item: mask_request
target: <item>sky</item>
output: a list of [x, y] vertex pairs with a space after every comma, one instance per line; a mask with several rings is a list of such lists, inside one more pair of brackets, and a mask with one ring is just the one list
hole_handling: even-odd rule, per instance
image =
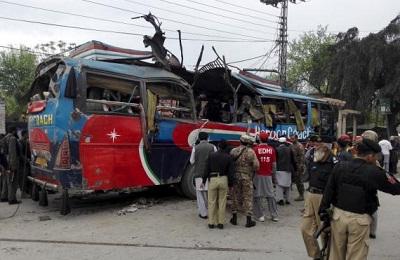
[[[211, 48], [214, 46], [219, 54], [226, 57], [227, 63], [267, 54], [275, 46], [280, 9], [266, 5], [257, 0], [149, 0], [145, 1], [135, 0], [12, 0], [6, 1], [0, 0], [0, 46], [18, 46], [23, 45], [32, 47], [37, 44], [61, 40], [65, 42], [79, 44], [92, 40], [97, 40], [120, 47], [145, 50], [141, 34], [153, 35], [154, 31], [144, 19], [130, 19], [150, 12], [157, 16], [162, 23], [161, 28], [166, 31], [166, 48], [180, 58], [179, 43], [176, 39], [178, 29], [182, 31], [184, 59], [185, 66], [190, 69], [196, 63], [202, 44], [205, 48], [202, 65], [217, 58]], [[361, 37], [380, 30], [400, 13], [400, 0], [308, 0], [304, 2], [298, 0], [296, 4], [289, 4], [288, 19], [288, 33], [289, 41], [295, 39], [305, 32], [315, 30], [319, 25], [328, 26], [328, 30], [334, 33], [348, 29], [355, 26], [359, 28]], [[260, 68], [277, 69], [277, 53], [273, 52], [268, 60], [265, 56], [256, 59], [233, 64], [242, 68]], [[6, 20], [3, 18], [9, 18], [112, 31], [126, 32], [140, 35], [119, 34], [108, 32], [99, 32], [49, 26], [45, 25]], [[19, 6], [10, 3], [34, 6], [35, 7], [104, 19], [113, 21], [102, 21]]]

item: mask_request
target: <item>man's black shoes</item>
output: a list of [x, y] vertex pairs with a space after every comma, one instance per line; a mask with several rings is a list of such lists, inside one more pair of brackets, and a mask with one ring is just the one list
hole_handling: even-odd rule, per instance
[[208, 224], [208, 228], [210, 229], [214, 229], [215, 228], [214, 224]]
[[224, 228], [223, 224], [219, 224], [217, 225], [218, 229], [223, 229]]
[[252, 220], [252, 217], [251, 216], [247, 216], [247, 221], [245, 227], [250, 228], [248, 227], [252, 227], [256, 225], [256, 222]]

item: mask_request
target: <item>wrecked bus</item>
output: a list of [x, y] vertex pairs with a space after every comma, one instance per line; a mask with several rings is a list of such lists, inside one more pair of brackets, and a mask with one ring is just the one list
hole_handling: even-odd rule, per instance
[[[31, 164], [32, 198], [47, 200], [47, 190], [62, 193], [61, 214], [68, 214], [70, 210], [68, 197], [72, 193], [129, 190], [160, 185], [176, 185], [185, 196], [195, 198], [192, 168], [189, 163], [190, 152], [200, 130], [208, 132], [211, 142], [226, 139], [233, 145], [237, 144], [240, 136], [246, 132], [254, 135], [260, 131], [270, 131], [272, 138], [281, 135], [298, 134], [302, 141], [315, 132], [324, 137], [333, 136], [334, 122], [332, 106], [323, 100], [286, 92], [277, 84], [243, 71], [236, 73], [229, 71], [220, 58], [193, 72], [180, 67], [171, 67], [169, 71], [156, 64], [146, 63], [142, 61], [155, 53], [120, 49], [97, 42], [90, 42], [81, 47], [72, 58], [54, 57], [40, 64], [30, 91], [31, 101], [28, 106], [28, 124], [31, 153]], [[104, 58], [99, 62], [97, 54]]]

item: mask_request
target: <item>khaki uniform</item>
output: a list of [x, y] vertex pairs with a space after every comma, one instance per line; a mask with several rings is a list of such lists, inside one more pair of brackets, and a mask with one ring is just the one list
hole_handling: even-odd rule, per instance
[[305, 169], [305, 157], [304, 148], [302, 144], [298, 142], [294, 142], [291, 146], [291, 149], [293, 153], [296, 166], [296, 170], [293, 175], [293, 182], [295, 183], [298, 190], [300, 196], [304, 196], [304, 185], [302, 182], [301, 177], [303, 176]]
[[[241, 145], [239, 147], [232, 149], [231, 154], [233, 158], [237, 158], [235, 164], [235, 176], [236, 182], [233, 186], [232, 193], [232, 213], [237, 213], [239, 208], [240, 201], [242, 201], [242, 206], [244, 213], [248, 216], [252, 216], [253, 211], [252, 207], [253, 199], [253, 180], [254, 173], [259, 167], [259, 163], [256, 154], [251, 148]], [[243, 149], [245, 149], [240, 156], [239, 155]]]
[[367, 259], [369, 247], [369, 235], [371, 219], [368, 214], [358, 214], [342, 210], [338, 208], [334, 208], [331, 224], [331, 241], [330, 260], [363, 260]]
[[319, 194], [307, 192], [305, 198], [304, 210], [303, 219], [301, 226], [301, 230], [306, 249], [309, 257], [316, 258], [320, 258], [320, 248], [317, 239], [314, 238], [313, 235], [321, 224], [321, 221], [318, 213], [319, 207], [321, 203], [322, 198], [322, 194]]
[[217, 177], [211, 177], [209, 182], [208, 191], [208, 202], [209, 216], [208, 214], [209, 219], [208, 223], [216, 225], [217, 224], [225, 224], [225, 217], [226, 205], [228, 189], [228, 176], [219, 176]]

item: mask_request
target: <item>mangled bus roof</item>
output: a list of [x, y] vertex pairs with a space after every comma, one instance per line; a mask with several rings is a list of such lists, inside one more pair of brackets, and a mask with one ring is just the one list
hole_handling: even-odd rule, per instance
[[164, 69], [150, 66], [146, 66], [130, 65], [114, 63], [101, 61], [97, 61], [85, 59], [77, 59], [65, 58], [64, 60], [66, 64], [73, 66], [80, 66], [94, 70], [105, 71], [113, 73], [122, 75], [131, 76], [144, 79], [167, 79], [179, 81], [184, 81], [182, 78]]

